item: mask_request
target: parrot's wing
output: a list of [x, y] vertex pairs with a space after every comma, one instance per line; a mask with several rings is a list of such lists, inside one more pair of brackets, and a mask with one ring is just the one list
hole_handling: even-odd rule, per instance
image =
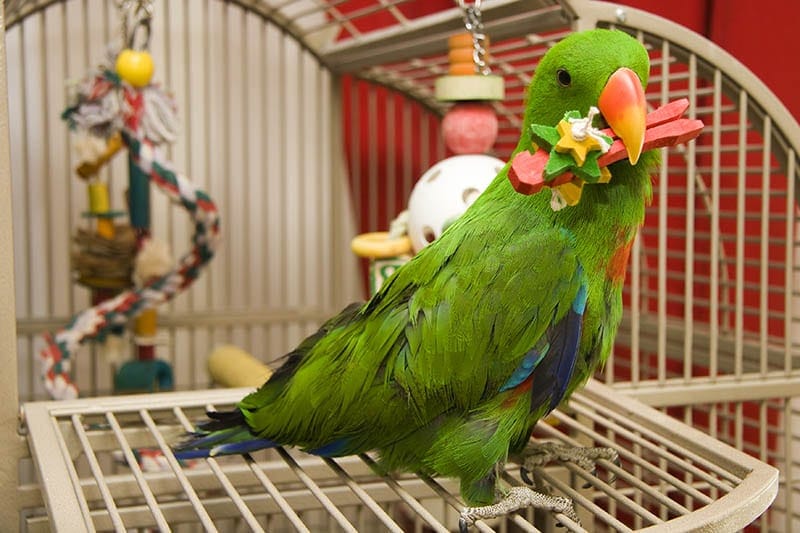
[[531, 388], [531, 412], [543, 411], [542, 414], [553, 410], [565, 396], [573, 375], [578, 355], [588, 290], [588, 285], [579, 266], [574, 272], [579, 284], [579, 289], [565, 315], [559, 320], [553, 322], [539, 341], [536, 346], [527, 352], [511, 376], [500, 388], [500, 392]]
[[415, 289], [407, 300], [408, 323], [403, 332], [406, 344], [385, 363], [392, 371], [392, 378], [423, 411], [435, 406], [469, 409], [505, 390], [519, 385], [533, 375], [537, 401], [544, 395], [556, 403], [563, 397], [577, 357], [583, 317], [588, 291], [587, 278], [575, 253], [574, 240], [566, 231], [540, 225], [522, 238], [503, 242], [504, 234], [478, 234], [468, 244], [442, 250], [445, 264], [427, 280], [418, 272], [400, 273], [393, 283], [397, 292], [409, 294], [404, 275], [412, 278]]
[[[480, 482], [512, 450], [525, 443], [534, 423], [557, 405], [569, 390], [582, 348], [580, 339], [591, 286], [576, 253], [574, 239], [569, 233], [533, 217], [519, 222], [531, 228], [531, 233], [517, 239], [496, 229], [473, 228], [477, 235], [459, 247], [445, 241], [438, 250], [445, 261], [435, 276], [426, 281], [423, 272], [408, 272], [419, 280], [407, 303], [408, 322], [403, 332], [404, 346], [386, 362], [389, 383], [396, 392], [373, 423], [386, 428], [384, 441], [375, 443], [387, 467], [420, 469], [462, 479], [462, 494], [471, 501], [483, 501], [483, 491], [493, 496], [494, 484]], [[401, 273], [394, 282], [399, 293], [408, 293], [408, 284]]]
[[477, 235], [465, 242], [450, 240], [435, 243], [393, 276], [382, 291], [364, 307], [350, 306], [300, 345], [266, 384], [239, 403], [240, 414], [235, 413], [221, 425], [202, 428], [204, 433], [238, 425], [240, 433], [223, 441], [243, 440], [227, 454], [249, 445], [294, 444], [321, 455], [349, 454], [388, 446], [454, 413], [466, 413], [533, 376], [539, 395], [556, 404], [564, 392], [573, 368], [586, 289], [584, 275], [576, 257], [571, 237], [564, 231], [540, 226], [521, 239], [512, 240], [487, 229], [476, 228]]

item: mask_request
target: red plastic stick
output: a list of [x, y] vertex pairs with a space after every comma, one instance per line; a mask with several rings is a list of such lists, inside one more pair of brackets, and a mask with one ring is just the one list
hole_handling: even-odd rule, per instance
[[[680, 118], [690, 105], [687, 99], [679, 99], [663, 106], [648, 114], [646, 118], [646, 128], [643, 151], [682, 144], [697, 137], [704, 129], [703, 121]], [[549, 157], [549, 152], [539, 149], [533, 154], [527, 151], [520, 152], [514, 158], [510, 167], [508, 177], [517, 192], [527, 195], [538, 193], [545, 185], [552, 187], [569, 182], [575, 176], [570, 172], [566, 172], [546, 183], [542, 174]], [[601, 168], [628, 157], [624, 144], [618, 139], [611, 129], [606, 129], [601, 132], [615, 139], [608, 152], [598, 158], [598, 163]]]

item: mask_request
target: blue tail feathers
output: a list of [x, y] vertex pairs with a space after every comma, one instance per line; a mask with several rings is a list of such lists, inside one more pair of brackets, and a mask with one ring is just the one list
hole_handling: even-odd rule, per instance
[[196, 431], [187, 435], [186, 439], [173, 447], [174, 456], [180, 460], [196, 459], [222, 455], [243, 454], [261, 449], [272, 448], [281, 445], [274, 441], [262, 438], [254, 434], [246, 424], [243, 414], [238, 408], [231, 411], [207, 412], [208, 419], [198, 425]]
[[[262, 449], [269, 449], [289, 444], [266, 438], [253, 433], [247, 425], [244, 417], [240, 410], [236, 409], [232, 411], [212, 412], [207, 413], [208, 419], [197, 425], [196, 431], [187, 434], [185, 439], [173, 447], [173, 455], [180, 460], [199, 459], [224, 455], [233, 455], [249, 453]], [[306, 453], [323, 457], [334, 457], [352, 454], [351, 441], [346, 437], [341, 437], [332, 441], [310, 449], [304, 449]]]

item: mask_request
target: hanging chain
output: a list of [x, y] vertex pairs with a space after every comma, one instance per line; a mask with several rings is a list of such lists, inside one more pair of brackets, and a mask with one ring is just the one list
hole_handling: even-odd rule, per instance
[[[153, 13], [153, 4], [152, 0], [115, 0], [116, 6], [120, 12], [121, 22], [121, 36], [123, 47], [134, 49], [147, 49], [149, 46], [150, 34], [150, 25]], [[144, 33], [143, 40], [137, 43], [137, 30], [141, 29]]]
[[488, 63], [486, 45], [487, 36], [483, 31], [481, 8], [482, 0], [474, 0], [470, 5], [464, 0], [456, 0], [459, 7], [463, 10], [464, 24], [467, 31], [471, 33], [473, 44], [473, 59], [476, 73], [487, 75], [491, 74], [491, 69]]

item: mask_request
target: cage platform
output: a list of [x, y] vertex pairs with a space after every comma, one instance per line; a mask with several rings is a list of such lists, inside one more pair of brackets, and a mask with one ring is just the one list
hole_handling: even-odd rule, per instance
[[[163, 532], [191, 525], [205, 531], [312, 531], [316, 530], [373, 531], [453, 531], [461, 508], [456, 481], [404, 474], [382, 475], [370, 454], [331, 460], [284, 449], [179, 463], [168, 449], [204, 410], [228, 407], [249, 391], [245, 389], [217, 389], [206, 391], [24, 404], [24, 420], [49, 516], [28, 519], [31, 531], [125, 530], [156, 527]], [[556, 517], [571, 531], [731, 531], [745, 526], [766, 510], [778, 491], [778, 470], [593, 380], [545, 424], [539, 424], [534, 438], [584, 445], [612, 446], [620, 452], [621, 467], [602, 460], [594, 476], [574, 465], [559, 465], [536, 470], [533, 477], [554, 493], [572, 498], [581, 519], [580, 526], [561, 514]], [[503, 520], [508, 523], [478, 523], [473, 531], [507, 531], [512, 522], [522, 531], [548, 530], [555, 517], [526, 511]], [[511, 485], [521, 484], [518, 467], [510, 463], [502, 477]], [[148, 466], [146, 455], [158, 462]]]

